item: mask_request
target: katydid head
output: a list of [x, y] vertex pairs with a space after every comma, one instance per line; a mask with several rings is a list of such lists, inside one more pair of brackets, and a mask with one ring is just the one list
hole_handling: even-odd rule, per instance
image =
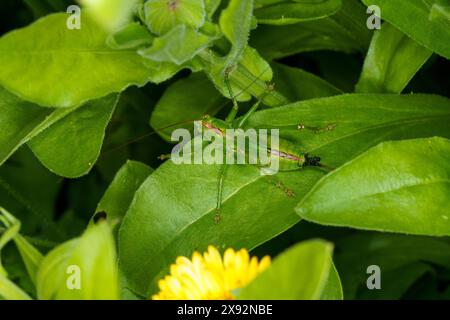
[[202, 118], [201, 123], [203, 128], [208, 130], [212, 130], [216, 131], [225, 132], [226, 129], [230, 129], [231, 127], [232, 126], [223, 120], [213, 117], [209, 115], [204, 115]]
[[303, 165], [305, 167], [309, 166], [312, 167], [319, 167], [329, 172], [333, 171], [334, 169], [328, 166], [321, 163], [321, 158], [317, 156], [310, 156], [309, 154], [305, 154], [304, 157], [305, 157], [305, 161]]
[[303, 165], [304, 166], [309, 166], [320, 167], [322, 166], [320, 162], [321, 160], [321, 158], [316, 156], [311, 156], [308, 154], [306, 154], [304, 155], [305, 161]]

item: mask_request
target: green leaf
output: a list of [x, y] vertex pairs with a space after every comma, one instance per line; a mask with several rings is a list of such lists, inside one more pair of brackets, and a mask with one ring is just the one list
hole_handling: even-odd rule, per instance
[[124, 27], [116, 32], [108, 36], [107, 41], [108, 46], [114, 49], [130, 49], [152, 44], [154, 37], [150, 33], [146, 27], [137, 22], [133, 22]]
[[7, 300], [31, 300], [31, 297], [21, 289], [17, 286], [5, 276], [2, 274], [0, 274], [0, 297], [1, 297]]
[[326, 280], [325, 286], [322, 291], [322, 293], [320, 299], [323, 300], [343, 300], [343, 290], [339, 275], [334, 264], [332, 264], [330, 268], [330, 270], [327, 281]]
[[183, 24], [175, 27], [170, 31], [161, 37], [155, 39], [152, 46], [146, 49], [139, 50], [139, 54], [146, 58], [159, 62], [169, 62], [180, 65], [192, 59], [201, 51], [210, 45], [213, 39]]
[[[0, 221], [2, 221], [9, 230], [2, 236], [2, 240], [0, 244], [0, 251], [3, 246], [5, 242], [10, 240], [7, 236], [5, 239], [6, 233], [11, 233], [12, 239], [15, 243], [19, 251], [25, 265], [27, 271], [31, 279], [34, 284], [36, 283], [36, 277], [38, 268], [43, 258], [42, 254], [22, 236], [18, 233], [20, 229], [21, 223], [17, 219], [4, 209], [0, 207]], [[1, 269], [1, 263], [0, 266]]]
[[288, 97], [290, 101], [295, 101], [306, 100], [314, 98], [333, 96], [341, 94], [343, 92], [338, 89], [324, 80], [310, 73], [298, 68], [293, 68], [281, 64], [275, 63], [272, 66], [274, 73], [274, 82], [278, 91], [282, 93], [284, 96]]
[[381, 8], [381, 16], [400, 30], [419, 43], [429, 49], [450, 60], [450, 5], [448, 1], [430, 0], [413, 0], [409, 1], [397, 0], [362, 0], [367, 6], [376, 5]]
[[[0, 220], [6, 228], [2, 235], [0, 239], [0, 253], [3, 248], [10, 240], [14, 241], [19, 251], [21, 257], [25, 265], [28, 274], [30, 278], [35, 285], [36, 281], [36, 276], [38, 267], [43, 257], [41, 253], [33, 246], [22, 236], [19, 233], [21, 225], [20, 221], [18, 220], [7, 211], [0, 207]], [[4, 275], [6, 278], [7, 273], [4, 269], [1, 263], [1, 258], [0, 260], [0, 275]]]
[[37, 284], [37, 291], [38, 299], [45, 300], [58, 299], [58, 296], [63, 296], [63, 293], [57, 293], [65, 291], [67, 287], [66, 282], [67, 276], [66, 271], [69, 266], [68, 261], [80, 241], [77, 239], [72, 239], [58, 246], [47, 254], [44, 258], [38, 271]]
[[[152, 281], [157, 281], [162, 276], [161, 272], [172, 263], [177, 256], [190, 254], [193, 248], [200, 251], [205, 250], [210, 243], [220, 248], [227, 247], [246, 248], [251, 249], [263, 241], [267, 240], [296, 223], [299, 219], [292, 211], [296, 203], [295, 199], [289, 197], [269, 178], [262, 177], [256, 167], [230, 166], [225, 184], [223, 212], [221, 222], [216, 226], [214, 222], [216, 197], [220, 166], [206, 165], [176, 165], [171, 162], [167, 162], [156, 170], [139, 188], [119, 230], [119, 257], [120, 267], [131, 288], [143, 296], [149, 296], [152, 292]], [[293, 174], [291, 179], [286, 174], [286, 184], [289, 188], [298, 176]], [[311, 171], [305, 180], [318, 179], [321, 175]]]
[[120, 224], [125, 214], [126, 213], [135, 193], [139, 187], [152, 172], [153, 170], [145, 164], [134, 161], [127, 161], [120, 169], [116, 175], [97, 206], [96, 212], [106, 212], [106, 219], [111, 225], [113, 227]]
[[[192, 121], [200, 119], [205, 114], [213, 115], [217, 113], [226, 101], [206, 77], [203, 73], [195, 73], [186, 78], [179, 80], [167, 88], [155, 107], [151, 117], [150, 124], [164, 139], [170, 141], [171, 135], [175, 129], [183, 127], [188, 127], [192, 128]], [[188, 122], [190, 123], [171, 126], [182, 122]]]
[[370, 42], [372, 32], [366, 28], [367, 15], [364, 6], [357, 0], [344, 0], [341, 9], [335, 14], [329, 17], [318, 20], [302, 22], [293, 25], [277, 26], [260, 25], [252, 34], [250, 44], [258, 50], [263, 57], [270, 60], [290, 56], [298, 53], [322, 50], [342, 51], [347, 53], [358, 52], [365, 52]]
[[3, 264], [2, 263], [2, 258], [1, 253], [4, 248], [18, 233], [20, 229], [20, 223], [10, 224], [9, 220], [5, 217], [3, 213], [7, 211], [0, 207], [0, 222], [7, 228], [3, 230], [2, 229], [2, 233], [0, 237], [0, 275], [2, 275], [7, 276], [7, 272], [4, 268]]
[[43, 258], [43, 255], [29, 242], [21, 235], [19, 234], [13, 239], [17, 247], [23, 260], [28, 273], [33, 283], [36, 284], [36, 280], [37, 272], [39, 266]]
[[373, 230], [435, 236], [450, 235], [450, 223], [447, 209], [450, 204], [450, 141], [442, 138], [429, 138], [394, 142], [385, 142], [370, 150], [336, 170], [319, 182], [299, 204], [296, 210], [301, 217], [307, 220], [322, 224], [342, 226]]
[[367, 93], [381, 93], [385, 92], [394, 93], [399, 93], [403, 90], [414, 75], [430, 57], [432, 52], [419, 44], [388, 23], [384, 23], [380, 30], [375, 31], [369, 50], [366, 57], [363, 70], [359, 82], [356, 87], [356, 92]]
[[225, 68], [235, 65], [242, 55], [247, 45], [252, 24], [253, 4], [254, 0], [248, 0], [244, 1], [240, 0], [230, 0], [227, 8], [222, 11], [219, 21], [220, 28], [225, 36], [233, 46], [228, 54], [225, 64]]
[[[420, 274], [420, 269], [425, 270], [417, 264], [435, 265], [445, 268], [450, 268], [450, 245], [446, 239], [374, 232], [365, 232], [339, 239], [336, 244], [335, 262], [340, 272], [340, 277], [342, 281], [346, 299], [353, 299], [369, 295], [366, 282], [369, 275], [367, 271], [368, 266], [375, 265], [379, 266], [381, 271], [381, 283], [382, 289], [380, 293], [386, 292], [386, 297], [397, 298], [407, 289], [412, 280], [405, 281], [414, 278], [414, 274]], [[400, 282], [388, 280], [397, 277]], [[374, 293], [370, 297], [374, 297], [378, 294]]]
[[131, 85], [144, 85], [152, 74], [152, 68], [146, 67], [145, 59], [132, 50], [113, 50], [106, 45], [107, 34], [86, 17], [81, 20], [82, 30], [69, 30], [66, 26], [67, 14], [52, 14], [41, 19], [27, 27], [13, 31], [0, 38], [0, 60], [9, 62], [0, 68], [0, 84], [21, 98], [43, 106], [60, 107], [68, 107], [80, 105], [89, 100], [99, 98], [114, 92], [119, 92]]
[[[230, 166], [224, 184], [221, 220], [218, 226], [214, 223], [220, 165], [176, 165], [170, 161], [158, 168], [140, 187], [123, 221], [119, 234], [120, 266], [132, 289], [145, 296], [150, 295], [152, 280], [159, 279], [158, 275], [180, 255], [189, 255], [196, 250], [205, 250], [210, 243], [220, 248], [229, 247], [251, 249], [285, 231], [301, 219], [293, 210], [301, 199], [324, 174], [321, 170], [309, 168], [302, 171], [280, 172], [276, 177], [262, 176], [259, 169], [253, 166]], [[249, 119], [248, 128], [279, 128], [281, 137], [288, 139], [303, 150], [322, 157], [325, 164], [338, 167], [381, 141], [387, 140], [441, 135], [450, 137], [448, 125], [450, 118], [450, 101], [446, 98], [429, 95], [342, 95], [333, 97], [308, 100], [289, 105], [257, 112]], [[313, 126], [323, 126], [334, 122], [336, 130], [317, 134], [307, 131], [298, 131], [297, 127], [300, 123]], [[288, 190], [295, 195], [290, 198]]]
[[257, 300], [314, 300], [319, 299], [327, 281], [332, 263], [332, 254], [333, 246], [329, 243], [322, 240], [310, 240], [298, 244], [276, 257], [270, 267], [244, 288], [239, 291], [238, 299]]
[[204, 24], [206, 15], [204, 0], [148, 0], [145, 4], [145, 14], [146, 24], [152, 32], [158, 35], [165, 34], [177, 25], [182, 24], [195, 29], [199, 29]]
[[186, 62], [185, 64], [179, 65], [169, 62], [162, 62], [154, 61], [149, 59], [145, 59], [146, 66], [154, 71], [150, 76], [150, 80], [154, 83], [158, 84], [167, 80], [173, 77], [177, 73], [181, 70], [186, 68], [191, 70], [193, 72], [197, 72], [203, 69], [203, 66], [198, 58], [194, 57], [191, 61]]
[[113, 94], [103, 98], [87, 103], [48, 128], [30, 141], [28, 143], [33, 152], [44, 165], [51, 171], [61, 176], [75, 178], [83, 175], [89, 172], [93, 167], [99, 156], [105, 133], [106, 126], [107, 126], [115, 109], [118, 99], [117, 95]]
[[308, 0], [294, 0], [292, 1], [288, 0], [286, 1], [278, 1], [275, 3], [265, 6], [260, 7], [255, 10], [255, 15], [259, 23], [262, 24], [281, 25], [292, 24], [304, 21], [320, 19], [335, 14], [342, 6], [341, 0], [318, 0], [314, 1]]
[[30, 103], [21, 100], [0, 87], [0, 113], [3, 115], [0, 118], [0, 126], [2, 129], [2, 133], [0, 136], [0, 165], [4, 163], [28, 138], [33, 131], [39, 124], [43, 122], [48, 115], [51, 114], [51, 110], [39, 107]]
[[[47, 255], [44, 258], [39, 269], [37, 280], [37, 288], [38, 298], [45, 300], [51, 299], [62, 300], [111, 300], [118, 299], [119, 295], [118, 280], [118, 274], [116, 266], [116, 255], [114, 241], [108, 223], [100, 223], [90, 226], [80, 238], [74, 239], [64, 243], [53, 250]], [[78, 274], [80, 277], [80, 289], [70, 289], [72, 284], [76, 286], [76, 281], [72, 281]]]

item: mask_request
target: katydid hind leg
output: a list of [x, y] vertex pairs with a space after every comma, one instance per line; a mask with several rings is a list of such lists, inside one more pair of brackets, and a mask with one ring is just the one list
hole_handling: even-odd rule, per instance
[[295, 197], [295, 192], [284, 184], [278, 177], [274, 176], [267, 176], [268, 178], [268, 182], [274, 186], [278, 189], [282, 191], [287, 197], [291, 198]]
[[259, 107], [261, 103], [261, 100], [258, 100], [241, 119], [240, 118], [238, 125], [237, 123], [237, 128], [242, 128], [245, 124], [249, 118]]
[[217, 200], [214, 219], [216, 224], [220, 223], [221, 215], [222, 198], [224, 182], [226, 177], [226, 174], [228, 170], [228, 166], [227, 164], [223, 164], [220, 169], [219, 179], [218, 184], [218, 189]]
[[274, 90], [274, 86], [273, 84], [269, 84], [267, 87], [266, 91], [264, 93], [258, 100], [249, 110], [246, 114], [243, 115], [239, 122], [237, 126], [237, 128], [242, 128], [248, 120], [252, 114], [254, 114], [258, 109], [264, 99], [270, 92]]

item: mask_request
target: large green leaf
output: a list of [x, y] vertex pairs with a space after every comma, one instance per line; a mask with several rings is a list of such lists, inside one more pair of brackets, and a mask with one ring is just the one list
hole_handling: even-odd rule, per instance
[[53, 172], [61, 176], [72, 178], [81, 176], [89, 172], [94, 165], [99, 155], [103, 141], [106, 127], [109, 122], [117, 104], [118, 97], [115, 93], [106, 97], [87, 103], [48, 128], [30, 141], [28, 143], [33, 152], [46, 167]]
[[450, 140], [441, 138], [429, 138], [391, 142], [385, 142], [370, 150], [336, 170], [319, 182], [299, 204], [296, 210], [301, 217], [307, 220], [323, 224], [343, 226], [373, 230], [399, 232], [403, 233], [435, 236], [450, 235], [450, 224], [448, 208], [450, 204]]
[[445, 0], [412, 0], [408, 1], [400, 0], [362, 0], [367, 6], [376, 5], [381, 8], [381, 16], [406, 34], [427, 48], [449, 59], [450, 59], [450, 3]]
[[[279, 173], [276, 177], [262, 176], [258, 168], [251, 166], [230, 166], [224, 184], [222, 218], [219, 224], [215, 225], [214, 220], [220, 165], [178, 165], [168, 161], [155, 171], [140, 187], [124, 219], [119, 233], [120, 265], [131, 287], [142, 295], [147, 295], [151, 289], [152, 281], [157, 279], [178, 255], [188, 255], [195, 250], [205, 250], [210, 243], [218, 247], [253, 248], [279, 234], [298, 222], [300, 218], [294, 211], [295, 206], [301, 199], [324, 174], [321, 170], [309, 168], [301, 171]], [[280, 129], [281, 136], [292, 141], [311, 153], [322, 157], [325, 164], [335, 167], [343, 164], [381, 141], [387, 140], [441, 135], [450, 137], [448, 122], [450, 118], [450, 100], [441, 97], [428, 95], [343, 95], [334, 97], [308, 100], [277, 108], [260, 111], [250, 118], [249, 127], [275, 127]], [[323, 126], [334, 122], [336, 130], [317, 134], [306, 131], [298, 131], [297, 126], [301, 123], [313, 126]]]
[[[49, 299], [79, 300], [118, 299], [119, 295], [118, 278], [118, 274], [116, 266], [116, 255], [114, 241], [108, 224], [101, 222], [89, 227], [82, 236], [64, 243], [53, 250], [49, 254], [45, 256], [40, 266], [37, 279], [37, 288], [38, 298], [46, 300]], [[69, 287], [70, 276], [76, 276], [80, 275], [80, 285], [79, 289]], [[79, 273], [72, 271], [78, 269]]]
[[67, 107], [79, 105], [89, 100], [102, 97], [114, 92], [119, 92], [131, 85], [141, 85], [146, 84], [153, 70], [146, 66], [144, 59], [133, 50], [113, 50], [106, 45], [107, 34], [103, 30], [85, 16], [81, 22], [82, 28], [78, 30], [69, 30], [66, 26], [67, 14], [52, 14], [41, 19], [27, 27], [13, 31], [0, 38], [0, 60], [9, 62], [0, 68], [0, 84], [23, 99], [31, 101], [44, 106], [59, 107]]
[[267, 24], [280, 25], [291, 24], [303, 21], [313, 20], [323, 18], [334, 14], [341, 8], [341, 0], [321, 0], [317, 1], [305, 0], [294, 0], [292, 1], [288, 0], [286, 1], [277, 1], [274, 3], [256, 8], [255, 15], [259, 24]]
[[320, 298], [329, 276], [332, 263], [332, 254], [333, 246], [329, 243], [322, 240], [311, 240], [300, 243], [281, 254], [274, 260], [271, 266], [254, 280], [247, 286], [239, 291], [238, 297], [239, 299], [298, 300], [315, 300]]
[[366, 93], [381, 93], [386, 92], [395, 93], [399, 93], [403, 90], [414, 75], [430, 57], [432, 52], [419, 44], [388, 23], [384, 23], [380, 30], [375, 31], [369, 50], [366, 57], [363, 70], [358, 84], [356, 88], [357, 92]]

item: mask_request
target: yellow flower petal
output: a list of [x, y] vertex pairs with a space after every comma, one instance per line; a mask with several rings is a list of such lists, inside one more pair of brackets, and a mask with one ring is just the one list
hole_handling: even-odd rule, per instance
[[265, 257], [259, 262], [257, 257], [250, 257], [248, 251], [244, 249], [237, 251], [230, 248], [225, 251], [223, 258], [215, 247], [209, 246], [206, 252], [202, 254], [198, 252], [194, 252], [191, 260], [185, 257], [178, 257], [175, 262], [170, 268], [170, 274], [158, 282], [160, 292], [152, 296], [152, 299], [157, 300], [179, 299], [181, 300], [190, 299], [194, 300], [201, 299], [233, 299], [232, 291], [236, 289], [244, 287], [269, 266], [271, 261], [269, 256]]

